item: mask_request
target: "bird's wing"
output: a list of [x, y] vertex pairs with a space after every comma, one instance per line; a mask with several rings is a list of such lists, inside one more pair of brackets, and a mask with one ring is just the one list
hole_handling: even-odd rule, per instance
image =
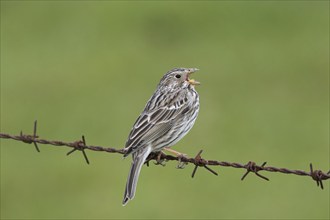
[[[168, 106], [160, 106], [155, 108], [151, 110], [147, 109], [148, 103], [144, 111], [139, 117], [135, 123], [129, 135], [125, 148], [126, 148], [126, 152], [125, 157], [131, 153], [136, 151], [139, 147], [144, 146], [152, 141], [162, 137], [165, 133], [169, 131], [173, 125], [173, 123], [178, 115], [187, 111], [188, 106], [185, 102], [175, 101], [172, 105]], [[151, 102], [152, 100], [148, 101]]]

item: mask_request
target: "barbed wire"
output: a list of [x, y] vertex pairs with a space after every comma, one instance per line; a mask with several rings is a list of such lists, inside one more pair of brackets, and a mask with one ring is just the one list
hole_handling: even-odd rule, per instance
[[[230, 167], [242, 169], [245, 169], [246, 171], [240, 180], [244, 180], [249, 173], [253, 173], [257, 176], [269, 182], [269, 179], [259, 173], [260, 171], [275, 172], [286, 174], [292, 174], [300, 176], [307, 176], [312, 178], [321, 189], [324, 189], [323, 182], [321, 181], [330, 179], [330, 169], [326, 174], [321, 170], [314, 170], [311, 162], [308, 171], [298, 170], [293, 170], [285, 168], [280, 168], [269, 166], [265, 166], [266, 162], [259, 165], [252, 161], [245, 164], [230, 162], [211, 160], [207, 160], [201, 157], [203, 150], [200, 150], [196, 156], [191, 158], [184, 155], [174, 156], [166, 154], [162, 152], [158, 153], [151, 153], [148, 157], [146, 162], [149, 167], [149, 161], [156, 160], [155, 164], [159, 164], [164, 165], [164, 161], [179, 161], [177, 168], [184, 168], [185, 165], [190, 164], [194, 164], [195, 166], [191, 176], [194, 177], [198, 168], [202, 167], [213, 174], [218, 176], [217, 172], [210, 168], [210, 166], [217, 166]], [[37, 134], [37, 121], [34, 121], [33, 135], [23, 134], [22, 130], [19, 135], [13, 135], [0, 133], [0, 138], [5, 139], [10, 139], [23, 142], [29, 144], [33, 143], [38, 153], [40, 150], [38, 144], [41, 144], [57, 146], [62, 146], [74, 148], [67, 153], [67, 156], [76, 151], [81, 151], [87, 164], [91, 164], [85, 151], [86, 150], [111, 153], [125, 154], [126, 150], [124, 149], [118, 149], [110, 147], [87, 145], [84, 135], [82, 139], [74, 142], [54, 141], [39, 138]]]

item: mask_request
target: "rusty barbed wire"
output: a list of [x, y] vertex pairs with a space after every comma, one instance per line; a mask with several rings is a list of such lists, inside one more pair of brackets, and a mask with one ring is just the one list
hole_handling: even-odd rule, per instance
[[[330, 169], [326, 174], [321, 170], [314, 170], [311, 162], [309, 171], [297, 170], [293, 170], [285, 168], [280, 168], [269, 166], [265, 166], [266, 162], [259, 165], [252, 161], [245, 164], [230, 162], [203, 159], [201, 155], [203, 151], [201, 149], [195, 157], [191, 158], [184, 155], [176, 156], [168, 155], [162, 152], [158, 153], [151, 153], [146, 160], [146, 164], [149, 165], [149, 161], [155, 160], [157, 164], [163, 165], [163, 161], [179, 161], [177, 168], [182, 168], [188, 164], [194, 164], [195, 166], [191, 176], [194, 177], [198, 168], [202, 167], [213, 174], [218, 175], [216, 171], [212, 170], [209, 166], [233, 167], [234, 168], [245, 169], [246, 171], [242, 177], [241, 180], [245, 179], [249, 173], [253, 173], [260, 178], [269, 181], [269, 179], [259, 173], [260, 171], [275, 172], [286, 174], [292, 174], [300, 176], [307, 176], [316, 182], [317, 186], [324, 190], [323, 182], [321, 181], [330, 179]], [[83, 135], [82, 139], [74, 142], [54, 141], [39, 138], [37, 134], [37, 121], [34, 121], [33, 135], [23, 134], [22, 130], [19, 135], [13, 135], [0, 133], [0, 138], [5, 139], [10, 139], [30, 144], [34, 144], [36, 151], [41, 152], [37, 144], [43, 144], [47, 145], [71, 147], [72, 149], [66, 154], [69, 155], [76, 151], [81, 151], [87, 164], [90, 164], [89, 160], [85, 151], [86, 150], [111, 153], [125, 154], [125, 149], [118, 149], [110, 147], [87, 145]]]

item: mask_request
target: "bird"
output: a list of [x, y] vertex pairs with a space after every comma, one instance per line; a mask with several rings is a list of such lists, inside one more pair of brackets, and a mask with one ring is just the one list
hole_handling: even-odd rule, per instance
[[191, 74], [199, 70], [196, 68], [174, 68], [163, 75], [155, 91], [147, 103], [144, 109], [137, 119], [132, 128], [127, 139], [124, 150], [124, 158], [132, 154], [132, 161], [129, 174], [127, 179], [124, 196], [122, 203], [124, 207], [128, 202], [134, 198], [136, 190], [137, 184], [141, 169], [147, 158], [151, 152], [160, 152], [164, 149], [169, 149], [185, 136], [193, 126], [199, 113], [199, 96], [194, 87], [201, 83], [190, 78]]

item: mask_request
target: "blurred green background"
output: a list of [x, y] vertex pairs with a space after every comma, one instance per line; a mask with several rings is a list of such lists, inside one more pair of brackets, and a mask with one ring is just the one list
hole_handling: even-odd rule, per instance
[[[200, 115], [193, 129], [174, 149], [193, 156], [202, 148], [204, 158], [244, 163], [250, 160], [279, 167], [308, 170], [311, 161], [315, 168], [327, 171], [329, 166], [329, 1], [234, 1], [179, 1], [160, 2], [152, 1], [127, 2], [111, 1], [1, 1], [1, 132], [10, 134], [31, 133], [34, 120], [38, 120], [40, 137], [52, 140], [74, 141], [85, 135], [88, 144], [122, 148], [133, 123], [164, 73], [174, 67], [195, 67], [201, 69], [194, 77], [203, 84], [198, 88], [201, 99]], [[251, 174], [243, 183], [239, 180], [245, 171], [217, 166], [218, 178], [200, 168], [195, 178], [191, 180], [192, 164], [181, 170], [175, 169], [176, 163], [172, 162], [164, 166], [143, 167], [135, 199], [125, 207], [121, 205], [130, 159], [123, 160], [121, 156], [87, 151], [92, 165], [86, 165], [80, 152], [67, 157], [68, 148], [40, 145], [41, 153], [37, 153], [32, 145], [1, 139], [1, 218], [63, 219], [78, 218], [152, 218], [311, 219], [329, 219], [329, 181], [324, 181], [325, 189], [321, 190], [310, 178], [274, 173], [262, 173], [272, 180], [268, 183]]]

